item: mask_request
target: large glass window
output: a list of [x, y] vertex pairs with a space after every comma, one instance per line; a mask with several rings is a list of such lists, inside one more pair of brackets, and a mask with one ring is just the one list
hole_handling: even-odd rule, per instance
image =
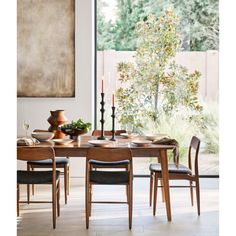
[[[156, 133], [166, 134], [179, 141], [180, 149], [180, 163], [187, 162], [187, 150], [192, 135], [197, 135], [201, 140], [201, 149], [199, 162], [201, 175], [219, 175], [218, 160], [218, 63], [219, 23], [218, 0], [193, 0], [189, 1], [175, 0], [97, 0], [96, 18], [97, 46], [97, 128], [100, 129], [100, 97], [102, 81], [104, 81], [105, 103], [105, 130], [111, 130], [111, 114], [112, 94], [115, 93], [116, 118], [116, 129], [122, 128], [139, 134]], [[149, 174], [148, 165], [153, 159], [135, 159], [135, 174]]]

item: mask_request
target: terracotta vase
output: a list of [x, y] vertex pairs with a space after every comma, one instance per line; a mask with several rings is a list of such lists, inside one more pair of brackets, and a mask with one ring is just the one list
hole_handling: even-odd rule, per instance
[[51, 115], [50, 116], [47, 120], [49, 122], [50, 126], [48, 130], [48, 131], [53, 132], [54, 132], [54, 139], [62, 139], [66, 136], [65, 135], [60, 129], [60, 126], [66, 122], [68, 120], [64, 114], [64, 110], [56, 110], [54, 111], [50, 111]]

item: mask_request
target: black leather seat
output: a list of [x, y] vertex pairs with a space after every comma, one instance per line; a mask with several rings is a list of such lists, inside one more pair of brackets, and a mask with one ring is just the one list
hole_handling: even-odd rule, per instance
[[[181, 164], [180, 163], [177, 167], [176, 164], [169, 164], [168, 167], [168, 171], [171, 173], [177, 173], [182, 174], [180, 173], [188, 174], [192, 174], [192, 171], [188, 168], [185, 166]], [[157, 163], [153, 164], [150, 164], [149, 169], [152, 172], [161, 172], [161, 164]]]
[[107, 171], [99, 171], [95, 170], [97, 171], [90, 171], [90, 180], [92, 183], [99, 184], [107, 185], [111, 184], [127, 184], [127, 183], [129, 179], [129, 175], [127, 171], [113, 171], [115, 172]]
[[[65, 204], [67, 204], [67, 195], [69, 195], [69, 158], [63, 157], [57, 157], [55, 158], [56, 168], [64, 169], [64, 171], [59, 173], [64, 174], [64, 190], [65, 200]], [[45, 159], [47, 160], [32, 161], [28, 161], [27, 164], [28, 170], [30, 169], [32, 170], [40, 168], [52, 168], [52, 160], [50, 159]], [[34, 185], [32, 185], [32, 193], [34, 196]], [[28, 191], [30, 195], [30, 188]]]
[[[52, 178], [53, 172], [51, 171], [28, 171], [18, 170], [17, 173], [17, 183], [20, 184], [52, 184]], [[60, 175], [60, 171], [57, 170], [56, 173], [56, 180], [58, 180]]]
[[[50, 159], [46, 159], [48, 160], [33, 161], [29, 161], [26, 163], [31, 164], [35, 164], [46, 165], [51, 166], [52, 164], [52, 160]], [[68, 158], [64, 157], [60, 158], [55, 158], [56, 165], [63, 164], [67, 164], [69, 163]]]
[[101, 166], [117, 167], [120, 166], [129, 165], [130, 161], [129, 163], [129, 160], [115, 161], [110, 162], [100, 161], [95, 160], [91, 159], [90, 161], [89, 159], [89, 163], [92, 165]]

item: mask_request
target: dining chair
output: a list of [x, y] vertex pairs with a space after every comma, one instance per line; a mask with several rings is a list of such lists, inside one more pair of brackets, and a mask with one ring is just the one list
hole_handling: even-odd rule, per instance
[[[187, 166], [180, 164], [168, 164], [169, 179], [172, 180], [188, 180], [190, 184], [189, 186], [169, 186], [172, 187], [185, 187], [190, 188], [191, 204], [194, 205], [193, 200], [193, 187], [197, 188], [196, 189], [197, 209], [198, 215], [200, 215], [200, 192], [199, 179], [198, 160], [198, 156], [200, 145], [200, 140], [196, 136], [192, 136], [190, 144], [188, 154], [188, 166]], [[152, 163], [154, 164], [150, 164], [149, 168], [152, 176], [153, 174], [154, 176], [154, 188], [153, 209], [153, 214], [155, 217], [156, 211], [157, 194], [158, 184], [158, 180], [162, 180], [162, 172], [160, 163]], [[195, 182], [195, 186], [193, 186], [193, 182]], [[150, 184], [150, 188], [152, 187]]]
[[[150, 181], [149, 200], [149, 204], [151, 208], [152, 205], [153, 190], [154, 178], [154, 172], [151, 171], [150, 176]], [[175, 165], [179, 165], [179, 155], [176, 155], [175, 151], [173, 151], [173, 162]], [[163, 181], [164, 180], [160, 179], [161, 185], [162, 201], [163, 202], [165, 202], [165, 197], [163, 185]], [[161, 163], [160, 156], [157, 156], [157, 162], [160, 164]]]
[[[132, 215], [133, 193], [133, 173], [132, 154], [130, 149], [128, 148], [117, 149], [113, 148], [96, 148], [96, 147], [88, 150], [86, 158], [86, 177], [85, 181], [86, 189], [86, 228], [89, 229], [89, 218], [91, 214], [92, 203], [104, 203], [111, 204], [113, 203], [128, 204], [129, 220], [129, 229], [133, 228], [132, 227]], [[128, 193], [127, 201], [113, 202], [115, 201], [92, 201], [92, 185], [125, 185]], [[102, 169], [97, 167], [106, 167], [106, 169], [100, 170]]]
[[[63, 174], [64, 176], [64, 192], [65, 204], [67, 204], [67, 197], [69, 194], [69, 184], [70, 174], [69, 157], [62, 157], [58, 158], [55, 158], [56, 166], [57, 169], [61, 169], [64, 170], [60, 172], [62, 176]], [[38, 168], [52, 168], [52, 161], [49, 159], [45, 160], [35, 161], [31, 161], [27, 162], [27, 169], [28, 171], [32, 170], [33, 171]], [[30, 200], [30, 187], [31, 186], [27, 185], [27, 198], [29, 202]], [[37, 130], [39, 129], [32, 131], [34, 132], [44, 132], [48, 130]], [[34, 184], [32, 184], [32, 195], [34, 195]]]
[[52, 170], [48, 171], [35, 171], [21, 170], [17, 170], [17, 216], [19, 216], [19, 203], [29, 203], [28, 201], [20, 201], [20, 185], [25, 184], [27, 185], [32, 184], [48, 184], [52, 186], [52, 201], [30, 201], [30, 203], [48, 203], [52, 203], [53, 227], [55, 230], [56, 226], [56, 210], [57, 212], [57, 216], [60, 216], [60, 180], [59, 175], [60, 177], [60, 171], [56, 170], [55, 153], [53, 148], [49, 147], [17, 147], [17, 159], [23, 161], [30, 161], [43, 160], [50, 159], [52, 163]]
[[[95, 129], [94, 131], [93, 129], [92, 136], [97, 136], [101, 135], [101, 130], [99, 130]], [[121, 133], [126, 133], [126, 130], [116, 130], [115, 133], [115, 135], [119, 136]], [[104, 133], [105, 136], [111, 136], [112, 135], [112, 131], [108, 130], [105, 130]]]

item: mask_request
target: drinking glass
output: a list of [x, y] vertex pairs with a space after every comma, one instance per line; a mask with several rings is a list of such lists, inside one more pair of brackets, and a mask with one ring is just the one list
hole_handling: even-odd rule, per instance
[[23, 127], [25, 131], [25, 135], [27, 138], [29, 126], [29, 122], [25, 120], [24, 119], [23, 126]]

